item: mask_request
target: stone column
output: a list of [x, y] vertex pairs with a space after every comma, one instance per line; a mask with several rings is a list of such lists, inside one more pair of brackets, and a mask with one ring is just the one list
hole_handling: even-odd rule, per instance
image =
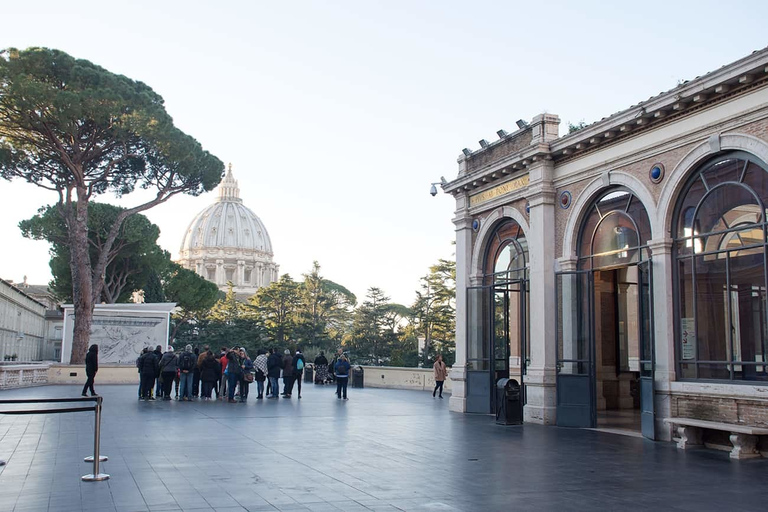
[[654, 403], [655, 413], [655, 432], [658, 440], [671, 441], [672, 437], [672, 426], [664, 424], [662, 419], [671, 417], [671, 394], [670, 383], [676, 380], [675, 338], [674, 325], [675, 307], [674, 309], [672, 246], [674, 241], [670, 238], [652, 239], [648, 243], [652, 256], [652, 292], [654, 325], [655, 371], [654, 377], [655, 397]]
[[225, 270], [223, 267], [224, 259], [216, 259], [216, 284], [220, 286], [226, 285], [226, 275]]
[[235, 284], [241, 286], [245, 283], [245, 262], [242, 260], [237, 260], [237, 267], [236, 280]]
[[556, 331], [555, 277], [554, 273], [555, 255], [555, 192], [552, 182], [554, 167], [551, 161], [543, 158], [532, 163], [529, 169], [529, 184], [527, 196], [530, 208], [530, 232], [525, 234], [529, 242], [530, 272], [530, 360], [525, 381], [527, 396], [527, 404], [524, 410], [524, 421], [545, 424], [554, 424], [556, 420]]
[[467, 333], [467, 287], [471, 286], [470, 282], [472, 249], [472, 220], [468, 212], [468, 202], [466, 194], [458, 194], [456, 198], [456, 216], [453, 220], [456, 234], [456, 308], [455, 361], [450, 374], [452, 393], [448, 406], [451, 411], [466, 412], [466, 375]]

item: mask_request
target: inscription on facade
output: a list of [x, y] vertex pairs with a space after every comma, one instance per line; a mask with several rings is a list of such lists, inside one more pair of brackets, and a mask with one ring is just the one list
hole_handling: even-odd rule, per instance
[[470, 196], [470, 206], [475, 206], [486, 202], [498, 197], [527, 186], [529, 183], [529, 176], [525, 175], [505, 183], [479, 193]]

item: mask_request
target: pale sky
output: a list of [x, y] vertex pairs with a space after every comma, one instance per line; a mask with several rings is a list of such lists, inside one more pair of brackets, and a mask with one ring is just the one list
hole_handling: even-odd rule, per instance
[[[147, 84], [163, 97], [176, 124], [224, 162], [232, 163], [244, 203], [258, 214], [267, 227], [280, 271], [298, 279], [318, 260], [324, 276], [350, 288], [361, 299], [370, 285], [380, 287], [396, 302], [411, 304], [420, 279], [439, 258], [453, 258], [453, 197], [443, 194], [429, 196], [430, 183], [457, 177], [456, 159], [464, 146], [476, 150], [480, 139], [496, 140], [496, 130], [515, 131], [515, 121], [547, 112], [561, 116], [561, 135], [569, 122], [595, 121], [767, 46], [768, 1], [523, 2], [499, 1], [241, 1], [213, 2], [191, 1], [26, 1], [3, 5], [0, 48], [42, 46], [56, 48]], [[48, 244], [22, 239], [17, 224], [57, 198], [51, 193], [21, 182], [0, 181], [0, 277], [18, 282], [26, 274], [33, 285], [49, 281]], [[179, 196], [145, 213], [162, 231], [159, 243], [177, 257], [183, 233], [193, 216], [215, 199], [215, 192], [195, 198]], [[137, 199], [129, 196], [119, 204], [134, 205]], [[97, 201], [117, 202], [107, 194]]]

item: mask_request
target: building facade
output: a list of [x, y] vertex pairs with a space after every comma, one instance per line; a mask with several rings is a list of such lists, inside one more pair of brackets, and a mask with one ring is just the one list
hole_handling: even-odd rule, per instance
[[273, 262], [273, 252], [270, 238], [265, 226], [256, 214], [244, 205], [240, 197], [238, 183], [233, 177], [231, 163], [226, 175], [219, 186], [217, 200], [196, 215], [190, 223], [182, 241], [178, 263], [219, 286], [225, 292], [231, 282], [238, 297], [243, 298], [251, 296], [260, 288], [278, 280], [279, 266]]
[[460, 155], [458, 176], [442, 187], [456, 199], [457, 317], [456, 352], [450, 408], [456, 412], [494, 413], [498, 378], [512, 377], [523, 383], [525, 421], [563, 426], [620, 428], [638, 431], [648, 438], [670, 440], [673, 432], [664, 418], [686, 417], [756, 426], [768, 426], [768, 253], [766, 211], [768, 200], [768, 48], [560, 138], [558, 116], [543, 114], [513, 133], [499, 132], [499, 140]]
[[9, 282], [0, 279], [0, 361], [18, 361], [22, 362], [39, 361], [44, 358], [45, 344], [44, 340], [46, 328], [46, 306]]

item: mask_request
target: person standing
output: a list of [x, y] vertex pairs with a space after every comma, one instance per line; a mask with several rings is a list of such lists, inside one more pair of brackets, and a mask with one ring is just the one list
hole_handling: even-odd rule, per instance
[[433, 391], [433, 399], [437, 391], [439, 390], [439, 398], [442, 399], [443, 398], [442, 394], [444, 382], [447, 377], [447, 369], [445, 363], [443, 362], [442, 355], [438, 354], [435, 362], [433, 366], [435, 382], [436, 383], [435, 387]]
[[314, 384], [326, 384], [328, 377], [328, 361], [322, 350], [316, 358], [314, 362]]
[[226, 368], [228, 392], [228, 403], [235, 403], [236, 401], [234, 397], [236, 388], [237, 385], [242, 378], [243, 372], [238, 352], [233, 349], [227, 355], [227, 366]]
[[249, 392], [249, 384], [254, 381], [253, 370], [254, 366], [245, 349], [242, 346], [239, 351], [239, 357], [242, 373], [239, 384], [240, 388], [240, 402], [242, 403], [246, 402]]
[[167, 351], [163, 354], [159, 364], [160, 370], [160, 377], [158, 380], [162, 382], [162, 388], [161, 393], [157, 393], [158, 397], [162, 396], [164, 400], [168, 401], [171, 400], [171, 391], [178, 369], [178, 357], [174, 352], [173, 346], [169, 346]]
[[334, 370], [337, 386], [336, 394], [338, 399], [347, 400], [347, 389], [350, 367], [351, 367], [346, 356], [342, 354], [339, 358], [335, 365]]
[[85, 359], [85, 368], [87, 379], [82, 391], [82, 396], [87, 396], [87, 391], [90, 390], [91, 396], [96, 396], [94, 389], [94, 382], [95, 376], [98, 370], [98, 344], [92, 344], [89, 349]]
[[193, 373], [192, 396], [195, 398], [199, 396], [200, 392], [200, 370], [199, 366], [200, 356], [200, 351], [198, 347], [195, 347], [194, 351], [195, 357], [195, 364], [193, 369]]
[[226, 371], [228, 364], [227, 351], [227, 347], [221, 347], [219, 361], [221, 365], [221, 371], [220, 384], [218, 392], [218, 398], [222, 400], [226, 399], [227, 386], [227, 382]]
[[204, 355], [200, 370], [202, 385], [202, 398], [205, 400], [211, 400], [212, 392], [217, 382], [220, 378], [221, 365], [215, 358], [213, 354], [209, 349]]
[[294, 380], [297, 384], [298, 388], [298, 398], [301, 399], [301, 391], [303, 372], [305, 365], [305, 360], [300, 347], [296, 349], [296, 353], [293, 357], [292, 361], [293, 373]]
[[291, 398], [292, 390], [294, 381], [293, 374], [293, 358], [289, 349], [285, 349], [282, 361], [284, 392], [282, 396], [285, 398]]
[[141, 399], [146, 400], [153, 400], [152, 391], [155, 379], [159, 373], [159, 362], [155, 353], [147, 348], [145, 353], [141, 357], [139, 361], [139, 369], [141, 385]]
[[282, 359], [275, 348], [270, 348], [270, 355], [268, 359], [268, 374], [271, 390], [271, 395], [267, 398], [272, 399], [279, 399], [279, 379], [282, 367]]
[[[160, 380], [161, 375], [159, 372], [155, 381], [154, 394], [157, 398], [161, 398], [161, 378]], [[163, 354], [162, 347], [161, 345], [157, 345], [153, 351], [155, 355], [158, 362], [159, 363], [162, 358]]]
[[268, 358], [264, 349], [259, 349], [257, 352], [257, 356], [254, 361], [255, 375], [255, 380], [257, 384], [257, 390], [258, 392], [257, 399], [263, 399], [264, 389], [265, 385], [264, 385], [268, 372], [268, 367], [267, 362]]
[[194, 373], [194, 369], [197, 359], [193, 352], [191, 344], [187, 344], [183, 352], [179, 355], [178, 362], [180, 373], [180, 401], [192, 401], [192, 388]]

